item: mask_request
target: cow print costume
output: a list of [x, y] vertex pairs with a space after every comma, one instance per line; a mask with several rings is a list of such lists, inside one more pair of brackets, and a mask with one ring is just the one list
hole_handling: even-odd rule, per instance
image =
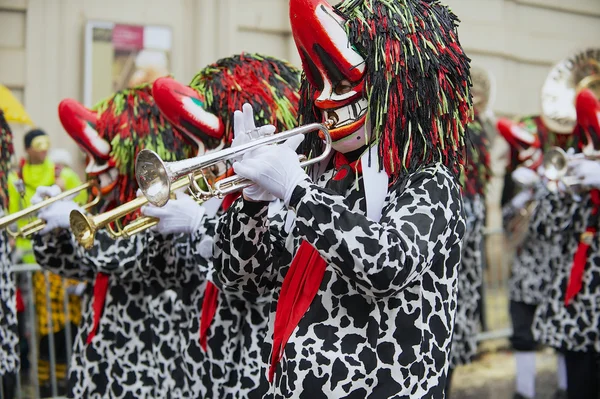
[[[124, 239], [112, 240], [106, 231], [98, 231], [93, 246], [89, 252], [84, 250], [66, 228], [50, 234], [36, 235], [34, 250], [39, 264], [64, 276], [71, 276], [93, 282], [93, 299], [88, 299], [81, 327], [77, 336], [69, 375], [70, 397], [103, 398], [133, 398], [146, 397], [159, 398], [180, 397], [178, 390], [184, 378], [183, 366], [175, 360], [172, 345], [177, 346], [177, 334], [172, 317], [175, 306], [175, 292], [168, 290], [167, 285], [159, 274], [145, 273], [148, 262], [160, 270], [175, 259], [162, 238], [149, 231]], [[133, 161], [142, 148], [152, 148], [167, 160], [176, 160], [189, 157], [194, 147], [162, 117], [152, 97], [150, 84], [137, 87], [116, 92], [111, 98], [98, 104], [95, 111], [89, 110], [73, 100], [63, 100], [59, 107], [59, 115], [66, 130], [88, 155], [87, 173], [98, 178], [104, 195], [102, 202], [93, 210], [100, 213], [135, 198], [137, 184], [133, 175]], [[133, 212], [119, 221], [125, 226], [139, 214]]]
[[485, 195], [487, 184], [491, 175], [488, 137], [478, 116], [476, 120], [468, 125], [469, 139], [466, 148], [465, 183], [463, 185], [463, 196], [466, 219], [466, 231], [463, 242], [460, 271], [458, 277], [458, 286], [457, 309], [451, 354], [451, 370], [458, 365], [469, 363], [477, 352], [477, 344], [476, 337], [479, 330], [481, 289], [483, 274], [483, 263], [484, 231], [486, 216]]
[[[20, 362], [18, 348], [19, 343], [15, 300], [16, 294], [12, 271], [11, 250], [9, 243], [8, 236], [5, 231], [0, 231], [0, 336], [0, 378], [9, 374], [16, 373], [19, 367]], [[2, 212], [0, 208], [0, 216]]]
[[476, 337], [479, 330], [479, 309], [480, 291], [483, 274], [483, 258], [482, 248], [484, 242], [485, 213], [486, 209], [484, 196], [476, 195], [472, 197], [464, 197], [464, 205], [466, 220], [466, 232], [463, 241], [460, 271], [458, 275], [458, 292], [457, 301], [458, 305], [451, 351], [451, 367], [469, 363], [477, 352], [477, 344]]
[[577, 294], [569, 306], [565, 306], [564, 301], [566, 286], [570, 275], [574, 255], [579, 243], [581, 233], [585, 230], [592, 208], [589, 194], [583, 196], [580, 202], [575, 200], [568, 194], [554, 194], [550, 203], [551, 212], [558, 215], [554, 223], [548, 225], [554, 249], [551, 253], [550, 284], [537, 311], [533, 328], [535, 336], [542, 342], [555, 348], [573, 351], [589, 351], [600, 352], [600, 332], [598, 328], [600, 321], [600, 283], [600, 263], [598, 255], [600, 248], [598, 237], [594, 236], [585, 268], [582, 290]]
[[[86, 299], [87, 306], [75, 342], [69, 373], [70, 397], [102, 398], [167, 397], [175, 386], [173, 379], [178, 374], [169, 369], [162, 348], [168, 348], [175, 342], [171, 318], [172, 299], [165, 295], [162, 282], [152, 276], [141, 276], [139, 263], [146, 262], [152, 251], [159, 252], [163, 243], [151, 234], [142, 234], [127, 240], [112, 241], [103, 230], [98, 232], [96, 244], [90, 253], [86, 253], [65, 229], [56, 234], [35, 235], [34, 248], [37, 261], [43, 266], [52, 265], [49, 269], [64, 276], [76, 277], [74, 264], [84, 271], [79, 277], [91, 279], [95, 272], [109, 272], [111, 276], [105, 304], [98, 331], [90, 344], [86, 343], [92, 324], [92, 299]], [[155, 257], [157, 267], [171, 259]]]
[[459, 187], [446, 167], [438, 164], [424, 167], [393, 182], [386, 197], [380, 224], [366, 218], [362, 178], [346, 192], [345, 198], [322, 188], [332, 175], [331, 171], [322, 176], [316, 184], [303, 183], [297, 187], [290, 204], [295, 210], [295, 220], [289, 234], [281, 221], [288, 219], [282, 214], [279, 219], [267, 218], [267, 203], [237, 202], [220, 224], [216, 251], [216, 264], [220, 266], [219, 275], [227, 289], [259, 296], [271, 296], [271, 317], [262, 356], [268, 361], [271, 348], [273, 317], [281, 283], [301, 239], [308, 240], [329, 263], [317, 296], [285, 347], [285, 354], [276, 372], [274, 385], [268, 397], [323, 397], [442, 397], [456, 306], [457, 273], [465, 225]]
[[[524, 303], [530, 305], [537, 305], [544, 300], [551, 273], [550, 266], [550, 258], [554, 245], [549, 239], [547, 229], [565, 216], [552, 211], [549, 207], [550, 194], [544, 182], [533, 186], [533, 202], [532, 212], [524, 239], [520, 246], [516, 249], [516, 253], [514, 257], [509, 280], [509, 296], [512, 301]], [[519, 211], [509, 204], [503, 208], [503, 217], [507, 220], [513, 217]]]
[[[159, 272], [167, 276], [178, 296], [177, 321], [181, 347], [174, 349], [184, 365], [185, 384], [189, 397], [262, 399], [268, 388], [260, 352], [266, 331], [269, 301], [252, 295], [225, 293], [212, 265], [212, 243], [217, 219], [234, 198], [228, 195], [222, 202], [212, 199], [201, 204], [204, 210], [203, 228], [188, 235], [188, 240], [174, 251], [178, 259]], [[198, 141], [201, 155], [204, 149], [215, 150], [230, 146], [233, 138], [234, 112], [246, 103], [256, 110], [254, 122], [260, 125], [271, 124], [280, 130], [287, 130], [296, 126], [300, 71], [284, 61], [260, 54], [243, 53], [219, 60], [199, 71], [187, 87], [169, 78], [160, 78], [152, 85], [156, 100], [164, 116], [184, 132]], [[185, 208], [176, 208], [160, 220], [163, 224], [173, 226], [169, 218]], [[226, 170], [219, 170], [212, 173], [226, 175]], [[187, 212], [182, 218], [189, 218], [190, 210], [186, 207]], [[230, 169], [232, 164], [228, 163], [221, 169]]]

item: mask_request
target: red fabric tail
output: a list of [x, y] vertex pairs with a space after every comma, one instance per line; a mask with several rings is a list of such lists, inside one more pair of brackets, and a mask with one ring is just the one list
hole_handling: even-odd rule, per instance
[[24, 302], [22, 296], [21, 290], [17, 288], [16, 293], [16, 310], [19, 314], [20, 313], [25, 311], [25, 307]]
[[210, 281], [207, 284], [204, 295], [200, 320], [200, 344], [203, 350], [207, 352], [207, 341], [208, 331], [216, 313], [218, 302], [218, 296], [219, 292], [217, 287]]
[[320, 257], [318, 252], [307, 241], [303, 241], [284, 279], [276, 310], [273, 341], [273, 349], [269, 371], [269, 382], [273, 381], [275, 370], [284, 353], [284, 349], [292, 333], [310, 306], [318, 291], [326, 270], [327, 262]]
[[223, 201], [221, 205], [223, 210], [226, 211], [241, 194], [241, 193], [237, 192], [239, 193], [234, 193], [226, 195], [223, 199]]
[[[594, 237], [597, 231], [597, 225], [593, 225], [587, 227], [585, 232], [581, 236], [580, 242], [574, 257], [565, 296], [564, 305], [568, 306], [573, 298], [580, 292], [583, 284], [583, 278], [588, 257], [588, 252]], [[592, 216], [595, 218], [599, 211], [600, 207], [600, 190], [591, 190], [591, 197], [593, 204]]]
[[94, 290], [93, 305], [92, 309], [93, 313], [93, 322], [92, 327], [87, 337], [87, 344], [90, 344], [92, 340], [96, 334], [99, 326], [99, 322], [104, 308], [108, 287], [109, 279], [109, 275], [104, 273], [98, 273], [95, 280], [94, 285]]

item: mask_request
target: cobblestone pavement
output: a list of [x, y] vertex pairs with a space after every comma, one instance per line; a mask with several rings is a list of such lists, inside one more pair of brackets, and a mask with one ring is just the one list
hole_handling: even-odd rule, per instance
[[[483, 354], [475, 363], [460, 367], [455, 372], [453, 382], [452, 393], [450, 399], [512, 399], [514, 392], [515, 363], [512, 353], [507, 350]], [[556, 376], [556, 358], [552, 350], [548, 349], [538, 352], [536, 360], [537, 375], [536, 388], [536, 399], [552, 399], [557, 387]]]

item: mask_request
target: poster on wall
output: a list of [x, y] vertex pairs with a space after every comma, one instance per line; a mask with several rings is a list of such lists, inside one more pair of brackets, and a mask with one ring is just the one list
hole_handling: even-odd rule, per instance
[[158, 77], [168, 75], [170, 70], [170, 60], [172, 44], [172, 31], [168, 26], [134, 25], [97, 21], [88, 21], [85, 30], [84, 95], [84, 104], [90, 107], [116, 91], [154, 80]]

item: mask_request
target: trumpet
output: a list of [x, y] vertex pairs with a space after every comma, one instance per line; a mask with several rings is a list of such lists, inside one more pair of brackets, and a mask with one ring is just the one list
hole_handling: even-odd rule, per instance
[[[106, 227], [112, 239], [123, 238], [128, 238], [136, 234], [155, 226], [159, 220], [153, 217], [139, 217], [123, 228], [118, 221], [123, 217], [135, 211], [148, 203], [148, 201], [144, 196], [140, 196], [109, 211], [93, 216], [87, 216], [82, 212], [78, 210], [73, 210], [70, 215], [70, 223], [71, 229], [78, 243], [87, 250], [92, 248], [95, 238], [96, 232], [100, 229]], [[182, 179], [174, 183], [170, 188], [174, 191], [183, 188], [189, 185], [188, 179]], [[116, 225], [115, 229], [110, 224], [114, 222]]]
[[[96, 187], [98, 185], [96, 181], [90, 181], [75, 188], [65, 191], [58, 195], [47, 199], [37, 204], [24, 209], [18, 212], [0, 218], [0, 229], [6, 228], [9, 235], [14, 238], [20, 237], [27, 238], [33, 234], [41, 230], [46, 226], [46, 222], [40, 218], [27, 224], [16, 231], [12, 231], [7, 227], [21, 219], [32, 216], [40, 210], [56, 202], [60, 201], [77, 194], [81, 191]], [[98, 194], [92, 201], [83, 206], [84, 210], [89, 210], [99, 202], [102, 197]]]
[[[318, 130], [322, 133], [325, 140], [325, 149], [321, 155], [307, 160], [305, 156], [300, 155], [301, 166], [305, 167], [322, 161], [330, 154], [332, 140], [328, 130], [337, 122], [332, 119], [322, 124], [314, 123], [251, 141], [245, 144], [198, 157], [174, 162], [164, 162], [155, 152], [148, 150], [141, 151], [136, 160], [136, 176], [140, 189], [151, 204], [161, 207], [167, 203], [172, 191], [171, 184], [186, 175], [192, 193], [197, 200], [215, 197], [221, 198], [228, 194], [236, 192], [255, 183], [235, 175], [219, 181], [211, 186], [204, 176], [204, 170], [220, 162], [231, 160], [259, 147], [283, 142], [292, 137], [301, 134], [306, 134]], [[207, 184], [208, 190], [202, 189], [196, 182], [202, 178]]]
[[568, 175], [569, 169], [569, 162], [576, 159], [600, 160], [600, 155], [588, 155], [581, 153], [573, 154], [569, 154], [560, 147], [553, 147], [545, 152], [542, 164], [544, 168], [544, 176], [552, 183], [561, 182], [568, 187], [574, 186], [579, 184], [579, 181], [576, 177]]

